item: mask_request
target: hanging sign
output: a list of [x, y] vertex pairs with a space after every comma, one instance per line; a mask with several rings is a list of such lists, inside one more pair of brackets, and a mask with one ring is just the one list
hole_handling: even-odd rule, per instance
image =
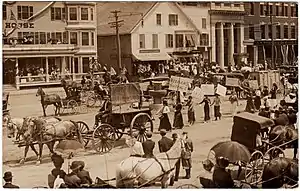
[[204, 95], [215, 95], [215, 91], [214, 86], [213, 84], [202, 84], [201, 87], [201, 89]]
[[219, 84], [217, 85], [216, 94], [217, 94], [221, 96], [225, 97], [226, 95], [227, 88]]

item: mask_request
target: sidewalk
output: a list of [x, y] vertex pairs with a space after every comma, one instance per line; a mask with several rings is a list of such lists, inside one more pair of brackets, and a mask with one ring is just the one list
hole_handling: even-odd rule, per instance
[[[8, 91], [10, 90], [4, 90], [3, 88], [3, 91], [6, 91], [10, 93], [10, 96], [12, 96], [27, 95], [36, 94], [37, 90], [37, 88], [33, 89], [29, 89], [19, 90]], [[49, 94], [54, 93], [64, 93], [64, 91], [62, 87], [55, 87], [51, 88], [44, 88], [45, 93]]]

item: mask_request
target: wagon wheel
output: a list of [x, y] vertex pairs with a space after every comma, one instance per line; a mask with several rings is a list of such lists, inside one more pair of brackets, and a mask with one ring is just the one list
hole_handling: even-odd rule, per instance
[[80, 133], [81, 133], [82, 137], [82, 140], [85, 148], [88, 144], [89, 142], [89, 140], [87, 136], [89, 132], [89, 128], [87, 124], [85, 122], [81, 121], [77, 121], [76, 123], [78, 124], [78, 128]]
[[175, 188], [178, 189], [189, 189], [200, 188], [198, 186], [191, 184], [185, 184], [181, 185]]
[[251, 162], [247, 163], [245, 171], [245, 181], [250, 184], [253, 185], [257, 184], [261, 181], [264, 165], [264, 157], [263, 153], [259, 151], [255, 151], [251, 156], [250, 161]]
[[79, 107], [79, 113], [88, 113], [88, 108], [86, 104], [81, 103], [81, 105]]
[[75, 100], [71, 100], [67, 102], [67, 108], [72, 110], [71, 111], [70, 113], [72, 114], [76, 114], [78, 111], [78, 104]]
[[270, 161], [271, 160], [275, 158], [280, 157], [281, 154], [285, 159], [285, 154], [283, 150], [279, 147], [275, 146], [271, 148], [265, 153], [264, 158], [265, 159]]
[[89, 96], [88, 97], [86, 101], [87, 106], [89, 107], [93, 107], [95, 105], [96, 101], [96, 99], [94, 95], [93, 94]]
[[116, 140], [120, 140], [122, 137], [125, 131], [125, 128], [118, 128], [120, 129], [115, 129], [116, 133]]
[[153, 132], [153, 125], [152, 118], [146, 113], [138, 113], [132, 120], [130, 126], [130, 134], [132, 137], [132, 133], [135, 131], [137, 131], [139, 135], [138, 136], [137, 140], [141, 142], [147, 141], [146, 140], [146, 133], [149, 131]]
[[100, 153], [105, 153], [111, 151], [114, 146], [116, 138], [115, 130], [111, 125], [107, 124], [102, 124], [96, 128], [93, 133], [92, 138], [93, 138], [92, 141], [94, 150]]

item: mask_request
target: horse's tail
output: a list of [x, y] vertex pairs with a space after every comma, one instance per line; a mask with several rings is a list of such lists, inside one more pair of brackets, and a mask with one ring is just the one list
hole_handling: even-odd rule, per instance
[[77, 122], [71, 120], [69, 121], [73, 123], [75, 127], [75, 131], [77, 136], [77, 140], [81, 143], [84, 142], [82, 140], [82, 136], [80, 130], [79, 132], [79, 127], [77, 123]]

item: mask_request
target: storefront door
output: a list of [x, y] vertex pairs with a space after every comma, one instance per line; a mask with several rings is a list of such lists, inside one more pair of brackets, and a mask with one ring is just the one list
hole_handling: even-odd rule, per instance
[[15, 60], [9, 59], [8, 59], [4, 61], [3, 66], [3, 84], [15, 84], [15, 76], [16, 72], [15, 67]]

